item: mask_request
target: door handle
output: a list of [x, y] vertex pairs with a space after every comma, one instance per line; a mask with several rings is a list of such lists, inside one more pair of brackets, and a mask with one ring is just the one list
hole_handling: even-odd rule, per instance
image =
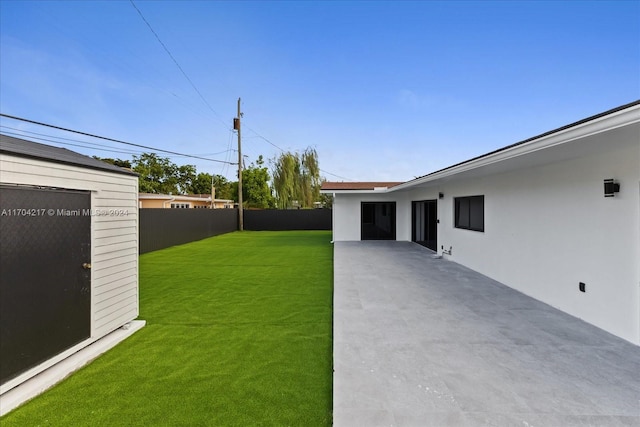
[[82, 267], [85, 269], [91, 269], [92, 265], [91, 267], [91, 263], [86, 263], [86, 262], [82, 264]]

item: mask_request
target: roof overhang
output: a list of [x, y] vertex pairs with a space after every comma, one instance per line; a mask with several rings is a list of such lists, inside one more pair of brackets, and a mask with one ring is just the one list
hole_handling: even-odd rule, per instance
[[404, 191], [419, 187], [433, 187], [445, 182], [471, 178], [476, 178], [554, 163], [606, 151], [615, 146], [630, 144], [640, 145], [640, 100], [586, 119], [466, 161], [381, 191], [334, 191], [326, 191], [326, 193], [347, 193], [351, 194], [364, 193]]
[[57, 147], [52, 146], [3, 134], [0, 134], [0, 155], [12, 156], [32, 159], [96, 170], [113, 173], [138, 177], [138, 174], [129, 169], [119, 167], [85, 155], [80, 154], [65, 148]]
[[640, 145], [640, 102], [628, 108], [578, 124], [519, 143], [494, 152], [398, 185], [388, 191], [400, 191], [416, 187], [428, 187], [443, 182], [471, 178], [476, 178], [559, 162], [607, 151], [615, 145], [626, 144]]
[[[138, 200], [160, 200], [183, 201], [192, 201], [211, 202], [211, 197], [196, 197], [185, 195], [172, 195], [162, 194], [142, 193], [138, 193]], [[216, 201], [220, 201], [217, 198]]]
[[401, 182], [324, 182], [321, 187], [321, 193], [325, 194], [342, 193], [361, 193], [384, 192], [393, 187], [403, 183]]
[[372, 189], [322, 189], [319, 191], [323, 194], [356, 194], [360, 193], [364, 194], [381, 193], [386, 193], [391, 189], [387, 187], [377, 187]]

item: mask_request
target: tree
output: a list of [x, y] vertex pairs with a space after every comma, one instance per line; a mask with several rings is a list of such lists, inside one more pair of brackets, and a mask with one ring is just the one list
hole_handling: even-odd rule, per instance
[[211, 193], [212, 181], [213, 178], [210, 174], [201, 172], [197, 174], [195, 178], [192, 181], [190, 188], [188, 189], [188, 193], [193, 194], [207, 194]]
[[298, 187], [299, 163], [297, 155], [287, 152], [282, 154], [274, 161], [273, 174], [273, 184], [276, 200], [277, 208], [285, 209], [291, 206], [293, 201], [298, 199]]
[[320, 172], [317, 153], [315, 149], [309, 147], [301, 154], [301, 185], [302, 201], [303, 207], [313, 207], [314, 202], [319, 201], [320, 195], [320, 189], [322, 181], [320, 176]]
[[[196, 169], [194, 165], [183, 165], [176, 168], [176, 183], [178, 190], [180, 194], [186, 194], [190, 193], [194, 182], [196, 178]], [[210, 193], [210, 189], [203, 194]]]
[[333, 206], [333, 196], [330, 194], [325, 194], [327, 193], [323, 194], [320, 194], [319, 201], [321, 202], [321, 206], [325, 208], [332, 208]]
[[101, 158], [97, 156], [92, 157], [96, 159], [119, 167], [131, 169], [132, 165], [131, 166], [131, 161], [127, 160], [108, 158]]
[[215, 189], [215, 193], [214, 197], [218, 199], [223, 199], [234, 200], [234, 197], [237, 193], [237, 189], [234, 193], [233, 185], [238, 183], [229, 182], [223, 175], [212, 175], [208, 173], [198, 173], [187, 191], [192, 194], [210, 194], [213, 186]]
[[227, 180], [224, 176], [220, 175], [213, 175], [213, 185], [216, 189], [216, 193], [215, 197], [219, 199], [238, 200], [234, 196], [234, 194], [237, 195], [237, 182], [231, 182]]
[[154, 153], [143, 153], [139, 156], [133, 156], [133, 170], [139, 174], [139, 191], [149, 193], [178, 194], [178, 167], [167, 158], [160, 157]]
[[288, 208], [292, 206], [294, 201], [297, 201], [299, 206], [308, 208], [313, 207], [313, 203], [320, 200], [320, 193], [321, 179], [317, 153], [315, 149], [309, 147], [301, 154], [295, 154], [288, 152], [283, 153], [273, 161], [273, 185], [278, 208]]
[[254, 162], [247, 168], [242, 171], [243, 189], [243, 205], [249, 208], [260, 208], [264, 209], [276, 207], [269, 183], [270, 178], [268, 168], [264, 166], [263, 156], [260, 155], [254, 165]]

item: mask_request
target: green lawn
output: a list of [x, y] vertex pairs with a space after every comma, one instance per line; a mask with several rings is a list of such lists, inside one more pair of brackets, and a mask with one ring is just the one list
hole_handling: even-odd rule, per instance
[[331, 426], [332, 396], [332, 251], [330, 232], [247, 232], [233, 233], [142, 255], [140, 259], [140, 318], [148, 321], [146, 327], [54, 388], [0, 419], [2, 427], [48, 425], [71, 426], [157, 425], [276, 426]]

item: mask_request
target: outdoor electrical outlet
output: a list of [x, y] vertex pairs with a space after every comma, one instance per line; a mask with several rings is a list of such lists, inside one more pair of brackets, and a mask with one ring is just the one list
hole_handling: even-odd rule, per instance
[[586, 284], [582, 282], [579, 282], [579, 290], [582, 292], [586, 292]]

